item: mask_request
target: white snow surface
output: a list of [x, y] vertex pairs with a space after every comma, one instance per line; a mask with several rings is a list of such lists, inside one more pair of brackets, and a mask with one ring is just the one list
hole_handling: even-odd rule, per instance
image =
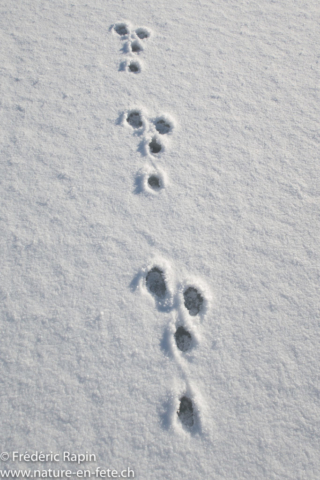
[[[11, 452], [92, 452], [98, 460], [84, 464], [88, 468], [133, 469], [138, 480], [320, 479], [319, 286], [319, 172], [319, 70], [320, 8], [317, 0], [197, 0], [121, 1], [1, 0], [0, 102], [1, 184], [1, 291], [1, 449], [11, 456], [0, 468], [30, 468], [30, 464], [13, 462]], [[155, 299], [146, 286], [146, 274], [154, 267], [162, 271], [167, 290], [164, 299]], [[203, 309], [193, 317], [185, 307], [183, 293], [190, 285], [203, 295]], [[186, 396], [193, 402], [194, 426], [183, 426], [177, 413], [181, 397]], [[192, 334], [192, 349], [180, 352], [174, 340], [175, 329], [182, 325]], [[133, 129], [125, 119], [132, 110], [140, 114], [142, 126]], [[158, 174], [162, 187], [154, 190], [147, 182], [148, 174]], [[155, 129], [158, 120], [170, 122], [170, 131], [164, 134]], [[121, 37], [113, 27], [119, 23], [127, 24], [128, 34]], [[149, 144], [154, 138], [163, 149], [152, 155]], [[140, 40], [135, 30], [145, 26], [150, 36]], [[131, 73], [129, 66], [133, 60], [141, 71]], [[131, 42], [141, 47], [137, 53], [131, 51]], [[70, 463], [60, 462], [58, 468], [67, 468]], [[33, 464], [44, 469], [52, 464]]]

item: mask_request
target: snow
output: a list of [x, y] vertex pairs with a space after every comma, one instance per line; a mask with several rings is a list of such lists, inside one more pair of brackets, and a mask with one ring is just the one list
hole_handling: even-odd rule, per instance
[[[1, 7], [1, 105], [0, 112], [1, 176], [1, 281], [1, 450], [11, 456], [0, 468], [68, 468], [68, 462], [34, 464], [12, 461], [12, 452], [93, 453], [97, 461], [84, 463], [86, 468], [134, 469], [136, 479], [249, 479], [320, 479], [319, 432], [320, 395], [319, 376], [319, 64], [319, 2], [229, 0], [93, 1], [3, 0]], [[146, 278], [152, 267], [161, 270], [167, 291], [160, 299], [147, 285]], [[203, 306], [197, 315], [190, 315], [183, 294], [192, 286], [203, 297]], [[193, 336], [190, 350], [183, 352], [177, 347], [174, 334], [181, 325]], [[126, 120], [131, 112], [139, 112], [142, 125], [135, 128]], [[191, 400], [193, 411], [179, 416], [183, 396]], [[160, 187], [155, 189], [147, 181], [152, 174], [158, 178]], [[159, 119], [171, 126], [168, 132], [159, 131]], [[162, 147], [158, 153], [149, 147], [153, 140]], [[129, 30], [123, 36], [115, 31], [119, 25]], [[129, 71], [133, 61], [138, 70]]]

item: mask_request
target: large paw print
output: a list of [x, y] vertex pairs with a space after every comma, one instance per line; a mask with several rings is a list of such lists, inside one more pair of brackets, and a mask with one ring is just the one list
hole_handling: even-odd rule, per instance
[[164, 276], [164, 272], [158, 267], [154, 267], [150, 270], [149, 270], [146, 276], [146, 284], [149, 291], [155, 296], [160, 299], [164, 297], [167, 289]]

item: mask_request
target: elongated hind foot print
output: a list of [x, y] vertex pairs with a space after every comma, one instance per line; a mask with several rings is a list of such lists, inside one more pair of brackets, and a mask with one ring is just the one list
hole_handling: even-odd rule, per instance
[[134, 53], [138, 53], [142, 51], [143, 49], [139, 41], [135, 40], [135, 41], [131, 43], [130, 47], [132, 52]]
[[195, 316], [199, 314], [199, 313], [202, 309], [204, 301], [204, 300], [203, 296], [199, 293], [197, 289], [193, 287], [190, 287], [185, 290], [183, 294], [184, 298], [184, 304], [188, 311], [191, 316]]
[[194, 425], [194, 413], [192, 400], [185, 396], [183, 396], [180, 400], [179, 410], [178, 410], [177, 414], [181, 422], [185, 427], [190, 428]]
[[190, 333], [182, 326], [179, 326], [174, 335], [176, 343], [177, 346], [180, 351], [185, 352], [189, 351], [191, 348], [192, 342], [192, 338]]
[[153, 267], [148, 273], [146, 277], [146, 284], [148, 289], [152, 294], [160, 299], [164, 298], [165, 295], [167, 290], [163, 271], [158, 268], [159, 267]]

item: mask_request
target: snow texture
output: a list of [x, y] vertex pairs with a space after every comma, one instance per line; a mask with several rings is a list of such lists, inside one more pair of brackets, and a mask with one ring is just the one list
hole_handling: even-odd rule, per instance
[[[97, 455], [97, 462], [86, 462], [85, 468], [134, 469], [136, 479], [147, 480], [259, 480], [316, 480], [320, 479], [319, 288], [320, 189], [319, 134], [319, 66], [320, 11], [318, 0], [290, 1], [216, 0], [102, 1], [1, 0], [0, 190], [1, 266], [0, 290], [1, 334], [1, 448], [3, 452], [88, 452]], [[31, 468], [8, 459], [0, 468]], [[59, 468], [71, 468], [68, 462], [59, 462]]]

